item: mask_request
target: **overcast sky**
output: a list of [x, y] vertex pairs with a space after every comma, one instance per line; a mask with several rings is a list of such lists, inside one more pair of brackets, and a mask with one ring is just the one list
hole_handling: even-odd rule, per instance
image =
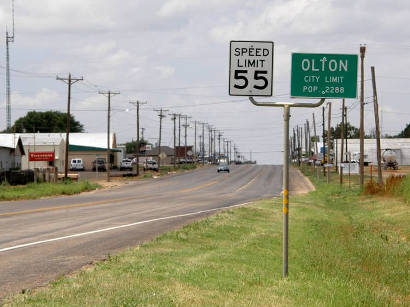
[[[410, 120], [410, 56], [410, 1], [369, 1], [260, 0], [247, 1], [235, 0], [170, 0], [166, 1], [110, 0], [15, 0], [15, 42], [10, 45], [11, 60], [12, 122], [30, 110], [66, 110], [67, 88], [63, 82], [55, 80], [56, 74], [65, 78], [70, 71], [74, 77], [84, 76], [84, 80], [72, 86], [72, 112], [84, 125], [87, 132], [106, 132], [107, 98], [98, 94], [98, 90], [119, 90], [121, 94], [112, 98], [112, 129], [117, 135], [117, 143], [129, 141], [136, 136], [135, 108], [128, 101], [133, 100], [148, 101], [141, 109], [141, 127], [146, 128], [144, 134], [153, 143], [157, 142], [159, 119], [154, 110], [162, 107], [172, 113], [183, 113], [198, 121], [206, 122], [223, 131], [225, 137], [231, 139], [248, 158], [250, 150], [259, 163], [282, 163], [282, 109], [254, 107], [245, 97], [228, 96], [229, 40], [272, 40], [275, 44], [273, 100], [290, 100], [290, 60], [292, 52], [347, 53], [358, 55], [360, 44], [367, 44], [365, 63], [365, 96], [368, 103], [372, 99], [370, 67], [375, 65], [379, 100], [382, 111], [382, 133], [394, 134], [400, 132]], [[6, 127], [5, 96], [5, 28], [11, 29], [11, 0], [0, 0], [1, 45], [0, 52], [1, 111], [0, 130]], [[292, 110], [291, 128], [312, 119], [312, 110]], [[359, 127], [359, 101], [348, 99], [349, 121]], [[172, 121], [169, 116], [164, 118], [163, 144], [172, 146]], [[367, 132], [374, 128], [373, 106], [370, 102], [366, 107], [365, 127]], [[332, 100], [333, 124], [341, 119], [341, 100]], [[193, 143], [194, 129], [189, 128], [189, 144]], [[321, 119], [321, 110], [315, 109], [316, 119]], [[321, 132], [321, 120], [317, 120], [317, 129]]]

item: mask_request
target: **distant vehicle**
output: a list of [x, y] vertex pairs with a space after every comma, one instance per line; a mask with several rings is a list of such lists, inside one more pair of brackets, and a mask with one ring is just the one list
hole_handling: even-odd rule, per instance
[[120, 164], [120, 171], [125, 170], [131, 170], [133, 169], [132, 160], [130, 159], [123, 159]]
[[384, 164], [384, 169], [386, 170], [389, 168], [393, 168], [391, 169], [395, 170], [399, 169], [399, 165], [397, 161], [397, 155], [395, 151], [391, 149], [385, 149], [382, 154], [382, 156]]
[[149, 170], [158, 171], [158, 165], [156, 161], [154, 160], [146, 160], [144, 164], [144, 171]]
[[97, 158], [97, 159], [93, 161], [93, 166], [92, 170], [94, 171], [98, 170], [99, 171], [106, 171], [106, 160], [103, 158]]
[[229, 167], [227, 163], [220, 163], [217, 168], [217, 172], [219, 173], [220, 172], [228, 172], [229, 174], [230, 170]]
[[84, 167], [83, 160], [79, 158], [73, 158], [75, 159], [71, 159], [70, 166], [70, 170], [73, 171], [84, 171]]

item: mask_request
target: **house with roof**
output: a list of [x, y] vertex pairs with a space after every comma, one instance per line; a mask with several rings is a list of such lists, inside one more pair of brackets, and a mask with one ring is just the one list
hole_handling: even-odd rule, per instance
[[26, 154], [23, 146], [21, 138], [15, 135], [11, 134], [0, 134], [0, 171], [8, 171], [13, 168], [21, 168], [21, 163], [22, 157]]

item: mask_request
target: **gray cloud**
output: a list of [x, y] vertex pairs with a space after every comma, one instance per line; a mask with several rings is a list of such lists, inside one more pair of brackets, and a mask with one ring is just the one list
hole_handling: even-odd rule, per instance
[[[105, 130], [105, 118], [106, 99], [97, 93], [97, 88], [120, 90], [121, 94], [113, 98], [113, 128], [117, 133], [119, 141], [127, 141], [135, 136], [135, 113], [128, 102], [131, 98], [150, 101], [142, 110], [142, 125], [146, 128], [145, 135], [155, 142], [158, 132], [158, 118], [152, 108], [162, 106], [172, 111], [187, 114], [200, 121], [206, 121], [225, 131], [225, 136], [233, 139], [244, 152], [255, 151], [253, 157], [262, 162], [281, 163], [282, 117], [280, 110], [253, 107], [245, 98], [228, 96], [228, 79], [229, 41], [235, 39], [258, 40], [271, 40], [275, 42], [274, 93], [278, 99], [289, 99], [290, 85], [290, 53], [295, 51], [341, 53], [358, 53], [360, 43], [367, 43], [366, 68], [366, 97], [371, 97], [370, 66], [376, 67], [380, 103], [383, 109], [383, 131], [396, 134], [410, 119], [406, 100], [408, 95], [410, 62], [407, 55], [410, 47], [410, 29], [407, 25], [410, 14], [410, 4], [406, 1], [314, 1], [300, 0], [280, 1], [258, 0], [253, 1], [181, 0], [160, 1], [66, 0], [48, 0], [28, 1], [16, 0], [16, 40], [11, 46], [11, 67], [24, 73], [12, 71], [12, 120], [16, 119], [31, 108], [65, 110], [66, 88], [64, 84], [55, 80], [55, 75], [71, 72], [87, 80], [73, 85], [73, 113], [91, 133]], [[0, 5], [0, 24], [10, 26], [10, 5], [5, 0]], [[306, 117], [311, 119], [311, 111], [294, 110], [291, 125], [305, 122]], [[164, 122], [165, 143], [172, 144], [172, 121], [167, 117]], [[353, 108], [349, 115], [354, 124], [358, 125], [358, 109], [356, 100], [349, 100], [347, 104]], [[4, 84], [5, 49], [3, 43], [0, 54], [0, 82]], [[372, 104], [367, 104], [366, 129], [372, 130]], [[338, 118], [340, 102], [336, 100], [333, 107], [335, 123]], [[0, 89], [0, 96], [5, 97], [4, 89]], [[193, 130], [190, 128], [190, 138], [192, 144]], [[318, 119], [321, 113], [316, 109]]]

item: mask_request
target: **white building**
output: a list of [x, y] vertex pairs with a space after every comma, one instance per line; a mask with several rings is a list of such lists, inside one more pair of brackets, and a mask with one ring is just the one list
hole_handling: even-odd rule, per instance
[[[386, 139], [381, 139], [381, 151], [383, 155], [383, 150], [390, 149], [396, 152], [397, 158], [397, 162], [401, 165], [410, 165], [410, 138], [390, 138]], [[365, 161], [370, 163], [377, 164], [376, 139], [364, 139], [364, 147]], [[351, 154], [353, 160], [353, 156], [357, 156], [358, 153], [360, 153], [360, 139], [348, 139], [347, 146], [348, 150]], [[334, 147], [337, 155], [337, 161], [339, 164], [340, 160], [341, 140], [339, 139], [334, 140], [334, 145], [337, 144], [337, 147]], [[346, 147], [346, 142], [344, 145], [344, 152]]]
[[12, 168], [21, 168], [21, 163], [22, 157], [27, 153], [25, 153], [21, 138], [15, 135], [11, 134], [0, 134], [0, 171], [8, 171]]
[[[56, 166], [60, 170], [64, 169], [65, 147], [65, 141], [60, 137], [53, 134], [41, 133], [25, 133], [19, 135], [22, 141], [26, 155], [22, 158], [21, 162], [21, 166], [22, 170], [27, 169], [42, 168], [50, 166]], [[30, 152], [54, 152], [55, 159], [54, 163], [45, 161], [29, 161], [29, 156]]]

